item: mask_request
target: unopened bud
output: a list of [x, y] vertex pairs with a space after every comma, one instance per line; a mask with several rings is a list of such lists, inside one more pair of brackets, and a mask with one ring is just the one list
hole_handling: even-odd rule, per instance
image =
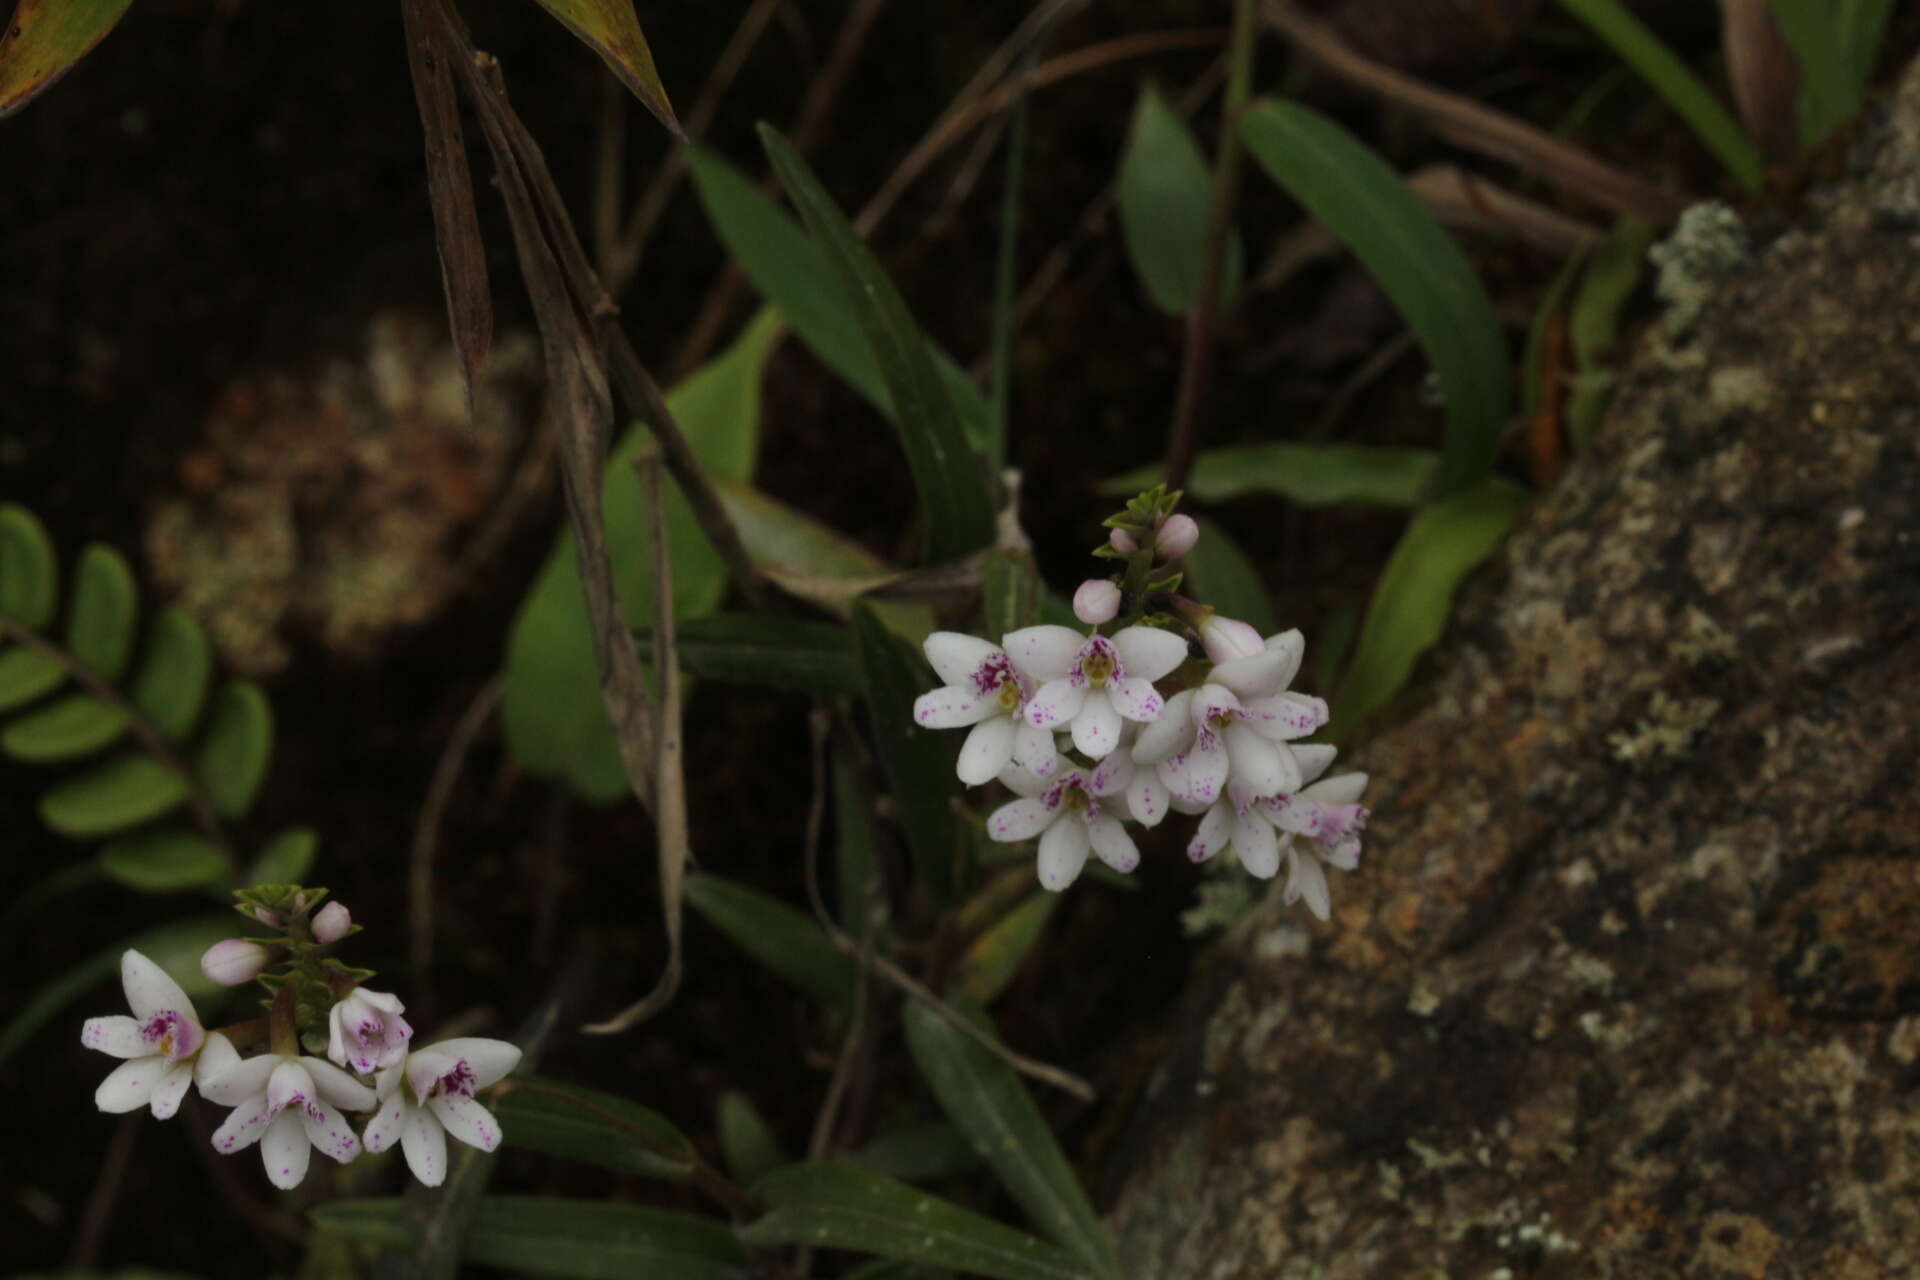
[[315, 941], [323, 944], [335, 942], [346, 935], [351, 926], [351, 918], [348, 910], [341, 902], [333, 901], [321, 908], [312, 918], [311, 929]]
[[1177, 559], [1191, 551], [1197, 542], [1200, 534], [1199, 525], [1190, 517], [1183, 514], [1176, 514], [1169, 517], [1161, 524], [1155, 538], [1155, 552], [1160, 559], [1169, 561]]
[[1203, 646], [1210, 660], [1219, 664], [1259, 654], [1265, 649], [1257, 628], [1245, 622], [1214, 614], [1198, 627]]
[[279, 913], [260, 906], [255, 906], [252, 912], [253, 916], [261, 923], [273, 928], [278, 928], [284, 925], [284, 917]]
[[220, 985], [229, 986], [242, 984], [258, 976], [270, 961], [271, 955], [264, 946], [242, 939], [228, 939], [212, 945], [203, 955], [200, 962], [201, 971], [207, 979]]
[[1137, 540], [1125, 530], [1118, 528], [1114, 528], [1110, 532], [1108, 541], [1115, 551], [1129, 556], [1139, 550]]
[[1077, 590], [1073, 600], [1073, 611], [1080, 621], [1089, 625], [1099, 625], [1114, 619], [1120, 610], [1121, 593], [1118, 587], [1107, 579], [1090, 579], [1083, 582]]

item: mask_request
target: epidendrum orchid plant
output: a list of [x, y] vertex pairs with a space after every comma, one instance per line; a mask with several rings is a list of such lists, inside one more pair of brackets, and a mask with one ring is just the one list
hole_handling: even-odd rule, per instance
[[[314, 1149], [341, 1163], [400, 1144], [413, 1174], [425, 1185], [440, 1186], [447, 1174], [446, 1136], [491, 1152], [501, 1141], [500, 1127], [475, 1095], [515, 1070], [522, 1051], [505, 1041], [463, 1036], [411, 1050], [412, 1030], [398, 997], [361, 986], [372, 971], [351, 968], [330, 954], [334, 945], [359, 929], [339, 902], [320, 904], [327, 890], [267, 884], [236, 893], [242, 917], [273, 932], [269, 937], [231, 939], [214, 944], [201, 958], [202, 973], [222, 986], [258, 981], [271, 993], [264, 1016], [214, 1030], [204, 1029], [186, 993], [157, 964], [136, 950], [123, 953], [120, 972], [132, 1014], [87, 1019], [81, 1043], [124, 1060], [96, 1090], [96, 1103], [103, 1112], [129, 1112], [146, 1105], [161, 1120], [173, 1115], [191, 1085], [209, 1102], [233, 1108], [211, 1138], [216, 1150], [226, 1155], [258, 1144], [269, 1181], [286, 1190], [303, 1181]], [[373, 1113], [358, 1133], [345, 1113]]]
[[1305, 654], [1298, 629], [1262, 638], [1254, 628], [1176, 593], [1183, 579], [1175, 564], [1195, 546], [1200, 531], [1163, 486], [1142, 494], [1105, 522], [1111, 533], [1094, 555], [1126, 562], [1121, 574], [1083, 582], [1074, 595], [1073, 611], [1089, 632], [1052, 624], [1024, 627], [993, 642], [954, 632], [935, 632], [924, 641], [925, 654], [944, 684], [916, 700], [915, 720], [928, 728], [971, 727], [955, 768], [970, 787], [997, 779], [1016, 795], [987, 817], [986, 832], [996, 842], [1038, 839], [1038, 878], [1048, 890], [1063, 890], [1078, 877], [1090, 852], [1121, 874], [1133, 871], [1140, 857], [1127, 823], [1154, 829], [1172, 812], [1200, 816], [1186, 853], [1200, 863], [1230, 847], [1249, 874], [1269, 880], [1286, 864], [1285, 900], [1303, 900], [1320, 919], [1329, 918], [1331, 899], [1325, 868], [1355, 869], [1368, 810], [1358, 802], [1368, 780], [1363, 772], [1323, 778], [1336, 753], [1331, 745], [1301, 742], [1328, 722], [1326, 702], [1290, 689]]

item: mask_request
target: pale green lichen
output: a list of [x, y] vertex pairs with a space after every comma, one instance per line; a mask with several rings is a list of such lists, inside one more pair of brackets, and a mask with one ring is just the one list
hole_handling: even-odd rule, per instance
[[1615, 759], [1628, 762], [1646, 762], [1659, 758], [1680, 759], [1688, 754], [1695, 738], [1718, 714], [1722, 705], [1718, 699], [1707, 697], [1680, 699], [1670, 697], [1663, 691], [1654, 691], [1646, 717], [1627, 731], [1616, 731], [1608, 737]]
[[1737, 213], [1723, 202], [1711, 201], [1691, 206], [1682, 213], [1672, 234], [1648, 250], [1648, 258], [1657, 270], [1656, 295], [1669, 306], [1662, 323], [1668, 335], [1676, 336], [1687, 332], [1708, 302], [1750, 252], [1747, 233]]

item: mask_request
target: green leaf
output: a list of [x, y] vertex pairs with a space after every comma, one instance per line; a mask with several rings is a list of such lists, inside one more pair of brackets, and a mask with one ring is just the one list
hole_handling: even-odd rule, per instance
[[0, 38], [0, 118], [10, 115], [51, 85], [97, 45], [120, 19], [132, 0], [19, 0]]
[[59, 574], [54, 549], [43, 526], [28, 510], [15, 504], [0, 505], [0, 617], [9, 618], [30, 628], [42, 629], [51, 621], [58, 604]]
[[494, 1108], [507, 1144], [645, 1177], [675, 1180], [687, 1177], [698, 1163], [692, 1144], [673, 1124], [651, 1109], [618, 1096], [537, 1077], [515, 1077], [518, 1082], [540, 1086], [538, 1090], [509, 1087], [495, 1100]]
[[[201, 999], [221, 989], [201, 973], [198, 960], [209, 946], [235, 933], [234, 917], [228, 912], [168, 924], [125, 940], [98, 953], [69, 972], [44, 985], [15, 1012], [0, 1033], [0, 1063], [4, 1061], [44, 1025], [67, 1006], [118, 972], [123, 951], [130, 949], [142, 952], [175, 979], [190, 998]], [[116, 992], [111, 1009], [102, 1012], [121, 1012], [124, 1008]]]
[[1000, 637], [1013, 630], [1039, 623], [1081, 627], [1069, 604], [1047, 589], [1029, 553], [1012, 554], [997, 547], [987, 549], [983, 562], [983, 606], [990, 637]]
[[[1197, 457], [1184, 492], [1197, 501], [1217, 503], [1248, 495], [1276, 494], [1300, 506], [1369, 505], [1407, 508], [1416, 505], [1433, 477], [1438, 455], [1427, 449], [1341, 444], [1264, 443], [1204, 450]], [[1155, 482], [1161, 472], [1157, 463], [1102, 481], [1099, 491], [1110, 494], [1133, 493]]]
[[1032, 895], [976, 938], [961, 956], [956, 979], [961, 990], [971, 999], [984, 1005], [992, 1002], [1007, 986], [1039, 942], [1059, 896], [1049, 892], [1040, 892]]
[[835, 825], [835, 859], [839, 922], [842, 928], [856, 938], [864, 938], [869, 926], [867, 906], [868, 888], [876, 872], [871, 815], [854, 770], [837, 754], [832, 761], [833, 810]]
[[[1117, 182], [1117, 201], [1125, 244], [1132, 266], [1155, 304], [1169, 313], [1182, 314], [1192, 310], [1202, 287], [1213, 183], [1205, 156], [1182, 119], [1153, 86], [1147, 86], [1138, 99]], [[1241, 270], [1242, 246], [1237, 233], [1229, 241], [1225, 263], [1227, 286], [1220, 294], [1223, 304]]]
[[56, 659], [19, 645], [0, 651], [0, 713], [33, 701], [61, 684], [66, 677], [66, 670]]
[[1622, 312], [1638, 287], [1645, 270], [1646, 252], [1657, 234], [1652, 223], [1629, 215], [1619, 219], [1610, 235], [1593, 256], [1574, 297], [1567, 326], [1578, 375], [1570, 389], [1565, 411], [1567, 432], [1576, 450], [1587, 448], [1613, 392], [1607, 365], [1618, 345]]
[[1668, 102], [1696, 135], [1720, 160], [1736, 180], [1750, 191], [1759, 191], [1764, 179], [1764, 160], [1759, 150], [1726, 109], [1678, 57], [1617, 0], [1560, 0], [1561, 5], [1581, 20]]
[[751, 1245], [797, 1244], [847, 1249], [953, 1268], [968, 1274], [1014, 1280], [1082, 1280], [1090, 1274], [1068, 1254], [925, 1192], [854, 1166], [816, 1163], [778, 1169], [751, 1187], [754, 1196], [770, 1206], [769, 1214], [738, 1230], [739, 1238]]
[[950, 1123], [938, 1121], [881, 1133], [866, 1147], [851, 1157], [854, 1162], [876, 1173], [907, 1182], [935, 1181], [967, 1173], [980, 1166], [980, 1159], [972, 1144]]
[[1440, 638], [1449, 616], [1453, 594], [1466, 575], [1496, 549], [1529, 499], [1527, 492], [1507, 482], [1496, 479], [1428, 506], [1411, 522], [1381, 574], [1365, 617], [1353, 660], [1339, 694], [1327, 736], [1338, 738], [1380, 708], [1404, 685], [1418, 657]]
[[[746, 1257], [726, 1225], [714, 1219], [631, 1205], [529, 1196], [488, 1196], [481, 1200], [461, 1252], [467, 1263], [583, 1280], [630, 1280], [641, 1275], [686, 1280], [747, 1280]], [[404, 1198], [339, 1200], [310, 1211], [314, 1224], [381, 1245], [410, 1248], [415, 1239]]]
[[985, 483], [945, 384], [936, 371], [923, 336], [896, 289], [802, 159], [778, 132], [763, 123], [758, 130], [773, 166], [815, 241], [821, 246], [871, 345], [897, 412], [897, 426], [921, 502], [928, 561], [937, 563], [959, 558], [993, 541], [993, 518]]
[[693, 874], [686, 881], [687, 901], [714, 925], [777, 976], [833, 1008], [850, 1009], [857, 969], [854, 961], [838, 949], [815, 921], [767, 894], [708, 874]]
[[860, 605], [853, 614], [856, 643], [867, 682], [867, 695], [876, 752], [886, 774], [918, 877], [936, 902], [949, 902], [956, 890], [960, 846], [951, 802], [960, 792], [952, 746], [940, 736], [913, 723], [912, 708], [917, 696], [932, 687], [932, 675], [919, 655], [908, 650], [886, 630], [872, 610]]
[[128, 724], [126, 715], [91, 695], [74, 693], [18, 716], [0, 734], [0, 748], [17, 759], [32, 762], [52, 762], [77, 758], [97, 752], [119, 737]]
[[99, 854], [102, 868], [109, 877], [134, 890], [151, 893], [163, 893], [224, 883], [230, 873], [229, 863], [218, 847], [202, 836], [173, 827], [124, 835], [108, 843]]
[[653, 57], [636, 16], [632, 0], [538, 0], [543, 7], [600, 56], [617, 77], [674, 135], [684, 137], [654, 63]]
[[315, 859], [318, 840], [317, 833], [310, 828], [298, 827], [282, 831], [271, 840], [244, 874], [243, 887], [264, 884], [299, 884], [303, 882]]
[[840, 624], [733, 612], [692, 620], [678, 628], [676, 636], [681, 664], [690, 674], [734, 684], [799, 692], [857, 694], [865, 690], [848, 629]]
[[[562, 534], [515, 619], [508, 641], [502, 723], [514, 757], [536, 774], [562, 777], [583, 797], [602, 804], [628, 796], [629, 786], [605, 711], [572, 537]], [[744, 482], [752, 472], [759, 441], [760, 377], [779, 319], [766, 312], [724, 353], [674, 386], [666, 400], [710, 480]], [[652, 441], [645, 427], [636, 424], [615, 443], [608, 465], [604, 496], [606, 529], [623, 616], [634, 627], [651, 625], [655, 606], [647, 502], [630, 464]], [[725, 570], [677, 489], [669, 484], [665, 522], [676, 620], [683, 622], [713, 612], [725, 593]]]
[[109, 835], [159, 816], [176, 806], [186, 796], [186, 782], [150, 756], [127, 756], [57, 785], [43, 796], [39, 808], [43, 821], [56, 831], [71, 838], [84, 839]]
[[910, 1262], [892, 1259], [874, 1259], [845, 1274], [842, 1280], [951, 1280], [953, 1273], [943, 1268], [932, 1267]]
[[1185, 593], [1214, 608], [1219, 614], [1250, 623], [1264, 636], [1279, 631], [1269, 594], [1254, 564], [1236, 542], [1212, 520], [1200, 520], [1201, 537], [1184, 559]]
[[757, 1109], [745, 1095], [736, 1091], [725, 1091], [719, 1097], [716, 1108], [716, 1129], [726, 1166], [736, 1182], [746, 1185], [789, 1162]]
[[[911, 1002], [904, 1013], [909, 1048], [915, 1062], [945, 1112], [991, 1166], [1034, 1223], [1101, 1275], [1112, 1276], [1119, 1272], [1112, 1245], [1045, 1120], [1010, 1065], [918, 1002]], [[975, 1018], [987, 1026], [983, 1013]]]
[[[720, 240], [751, 281], [788, 321], [803, 344], [884, 416], [897, 423], [894, 406], [875, 354], [863, 333], [859, 319], [821, 248], [770, 199], [723, 157], [695, 145], [686, 151], [697, 191]], [[990, 405], [957, 363], [944, 351], [929, 349], [971, 443], [984, 449], [990, 436]]]
[[217, 694], [208, 713], [208, 722], [197, 753], [194, 773], [207, 793], [216, 813], [231, 820], [243, 817], [250, 808], [267, 773], [273, 746], [274, 730], [271, 706], [262, 690], [248, 681], [229, 681]]
[[69, 650], [81, 664], [106, 681], [115, 681], [125, 671], [138, 633], [138, 594], [132, 572], [120, 554], [101, 544], [89, 544], [79, 555], [72, 586], [67, 635]]
[[1330, 119], [1295, 103], [1261, 99], [1247, 110], [1240, 123], [1241, 137], [1255, 160], [1361, 261], [1409, 325], [1431, 361], [1446, 399], [1447, 435], [1439, 467], [1437, 492], [1444, 494], [1472, 485], [1485, 476], [1498, 453], [1508, 414], [1511, 388], [1504, 336], [1494, 307], [1463, 254], [1405, 182], [1371, 150]]
[[156, 613], [149, 624], [143, 658], [131, 691], [132, 702], [170, 741], [184, 741], [197, 721], [210, 687], [213, 667], [212, 650], [205, 633], [196, 620], [179, 608], [169, 606]]

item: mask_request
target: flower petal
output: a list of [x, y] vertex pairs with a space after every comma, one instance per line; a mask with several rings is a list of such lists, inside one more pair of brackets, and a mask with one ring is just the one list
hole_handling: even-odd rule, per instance
[[470, 1097], [442, 1095], [430, 1098], [428, 1105], [449, 1136], [485, 1151], [493, 1151], [500, 1144], [501, 1132], [498, 1123], [485, 1106]]
[[267, 1100], [263, 1091], [241, 1100], [212, 1135], [212, 1145], [225, 1155], [251, 1146], [262, 1138], [272, 1118], [269, 1114]]
[[1208, 751], [1196, 750], [1189, 753], [1185, 761], [1183, 794], [1194, 801], [1210, 803], [1221, 795], [1230, 774], [1230, 759], [1225, 747], [1221, 746]]
[[997, 780], [1014, 792], [1018, 796], [1030, 798], [1038, 796], [1045, 792], [1050, 784], [1047, 778], [1037, 775], [1023, 765], [1017, 754], [997, 776]]
[[1285, 688], [1289, 686], [1297, 674], [1304, 657], [1305, 643], [1303, 634], [1297, 627], [1267, 638], [1263, 645], [1267, 650], [1281, 653], [1286, 661], [1278, 688]]
[[124, 991], [135, 1018], [143, 1022], [158, 1013], [169, 1011], [181, 1012], [198, 1022], [191, 1003], [179, 985], [154, 962], [139, 952], [129, 949], [121, 957], [121, 973]]
[[1329, 707], [1323, 699], [1291, 691], [1262, 698], [1251, 699], [1243, 709], [1257, 731], [1271, 739], [1289, 741], [1308, 736], [1324, 725], [1329, 717]]
[[466, 1063], [472, 1074], [474, 1088], [483, 1089], [491, 1086], [512, 1072], [518, 1065], [522, 1056], [521, 1049], [509, 1042], [496, 1039], [479, 1037], [461, 1037], [440, 1042], [433, 1047], [453, 1054]]
[[424, 1108], [413, 1108], [408, 1111], [402, 1135], [403, 1150], [408, 1164], [417, 1179], [426, 1186], [440, 1186], [445, 1179], [447, 1167], [445, 1132], [436, 1116]]
[[1303, 782], [1310, 785], [1323, 774], [1337, 754], [1337, 748], [1328, 744], [1309, 743], [1290, 746], [1301, 769]]
[[1150, 829], [1158, 825], [1165, 817], [1168, 811], [1169, 792], [1152, 770], [1136, 770], [1134, 777], [1127, 787], [1126, 798], [1129, 812], [1134, 819]]
[[323, 1101], [314, 1101], [302, 1113], [302, 1123], [306, 1139], [315, 1149], [341, 1163], [347, 1163], [361, 1152], [361, 1142], [339, 1110]]
[[1165, 703], [1150, 681], [1143, 678], [1131, 677], [1109, 683], [1107, 693], [1116, 710], [1127, 719], [1144, 724], [1150, 724], [1161, 718]]
[[1159, 717], [1141, 728], [1131, 752], [1138, 763], [1157, 763], [1189, 749], [1196, 731], [1189, 712], [1194, 695], [1192, 690], [1185, 690], [1167, 699]]
[[1010, 802], [997, 809], [988, 819], [987, 830], [991, 840], [1008, 843], [1030, 839], [1049, 827], [1056, 817], [1056, 806], [1051, 806], [1041, 797], [1029, 797]]
[[1257, 654], [1215, 665], [1207, 678], [1209, 682], [1224, 686], [1244, 698], [1256, 698], [1278, 693], [1284, 686], [1283, 678], [1288, 664], [1285, 654], [1270, 649]]
[[1290, 854], [1290, 870], [1284, 893], [1284, 900], [1290, 904], [1303, 897], [1316, 917], [1323, 921], [1330, 919], [1330, 895], [1324, 872], [1316, 858], [1297, 849], [1291, 849]]
[[1043, 685], [1026, 705], [1024, 713], [1028, 724], [1049, 730], [1064, 726], [1078, 715], [1087, 696], [1085, 687], [1076, 687], [1064, 678], [1057, 678]]
[[1189, 709], [1190, 718], [1197, 729], [1217, 719], [1223, 720], [1236, 717], [1243, 708], [1239, 698], [1225, 686], [1210, 680], [1197, 690]]
[[1272, 798], [1265, 805], [1272, 824], [1281, 830], [1310, 837], [1319, 833], [1324, 821], [1325, 810], [1318, 802], [1303, 794], [1282, 794]]
[[154, 1053], [154, 1047], [147, 1042], [141, 1031], [141, 1022], [125, 1014], [88, 1018], [83, 1025], [82, 1046], [103, 1052], [117, 1058], [127, 1059], [150, 1056]]
[[1016, 729], [1012, 760], [1040, 781], [1049, 778], [1059, 769], [1060, 759], [1052, 730], [1022, 722]]
[[1302, 794], [1324, 805], [1331, 807], [1354, 804], [1358, 802], [1367, 784], [1368, 774], [1364, 772], [1355, 772], [1317, 781], [1305, 789]]
[[1225, 735], [1232, 779], [1254, 796], [1263, 797], [1299, 789], [1300, 781], [1299, 769], [1290, 752], [1284, 747], [1268, 742], [1244, 722], [1236, 722], [1228, 728]]
[[1230, 841], [1233, 832], [1234, 818], [1230, 806], [1224, 803], [1217, 803], [1207, 810], [1187, 848], [1188, 857], [1195, 862], [1202, 862], [1212, 857]]
[[951, 686], [969, 687], [972, 674], [991, 658], [1002, 652], [999, 647], [984, 639], [952, 631], [936, 631], [923, 640], [923, 649], [929, 662], [944, 683]]
[[261, 1141], [262, 1160], [269, 1179], [277, 1187], [284, 1190], [297, 1187], [305, 1177], [313, 1150], [303, 1125], [304, 1111], [290, 1110], [281, 1113], [267, 1129]]
[[1085, 862], [1090, 846], [1087, 824], [1077, 821], [1059, 821], [1048, 827], [1039, 844], [1037, 869], [1040, 882], [1046, 889], [1057, 892], [1065, 889], [1077, 878]]
[[1177, 668], [1188, 658], [1188, 645], [1185, 638], [1173, 632], [1145, 626], [1135, 626], [1122, 629], [1111, 638], [1128, 677], [1157, 681]]
[[1003, 637], [1002, 645], [1018, 669], [1042, 682], [1064, 678], [1072, 666], [1086, 637], [1080, 633], [1060, 625], [1044, 624], [1014, 631]]
[[407, 1122], [407, 1104], [398, 1089], [388, 1095], [372, 1119], [368, 1122], [362, 1139], [365, 1150], [375, 1154], [385, 1151], [400, 1139], [403, 1128]]
[[1130, 873], [1137, 867], [1139, 860], [1138, 849], [1120, 821], [1106, 813], [1096, 813], [1087, 819], [1085, 825], [1091, 847], [1101, 860], [1118, 872]]
[[276, 1115], [289, 1107], [301, 1108], [318, 1099], [318, 1091], [309, 1072], [298, 1059], [282, 1058], [270, 1076], [266, 1091], [266, 1097], [270, 1111]]
[[179, 1061], [166, 1068], [165, 1073], [154, 1087], [150, 1099], [152, 1113], [156, 1119], [165, 1120], [176, 1113], [183, 1098], [193, 1082], [194, 1066], [191, 1062]]
[[919, 696], [914, 703], [914, 721], [923, 727], [934, 729], [957, 728], [975, 724], [995, 714], [999, 707], [995, 695], [978, 693], [966, 686], [946, 686]]
[[1129, 751], [1115, 750], [1104, 758], [1090, 773], [1088, 789], [1095, 797], [1107, 797], [1120, 792], [1128, 786], [1135, 772], [1135, 766]]
[[[200, 1064], [196, 1068], [196, 1078], [201, 1096], [218, 1105], [235, 1106], [247, 1098], [257, 1096], [264, 1097], [269, 1079], [283, 1060], [277, 1055], [267, 1054], [244, 1060], [235, 1060], [222, 1067], [218, 1056], [212, 1069], [204, 1065], [210, 1054], [218, 1054], [213, 1047], [214, 1038], [225, 1041], [225, 1037], [216, 1032], [202, 1052]], [[232, 1053], [230, 1043], [226, 1049]]]
[[1102, 760], [1119, 745], [1123, 722], [1104, 689], [1088, 690], [1079, 712], [1072, 721], [1072, 739], [1077, 749], [1091, 760]]
[[981, 721], [970, 732], [957, 759], [956, 772], [961, 781], [970, 786], [980, 785], [994, 778], [1009, 762], [1013, 754], [1016, 728], [1012, 719], [1003, 715], [995, 715]]
[[158, 1054], [122, 1062], [96, 1087], [95, 1102], [100, 1111], [117, 1114], [134, 1111], [148, 1104], [156, 1087], [169, 1070], [168, 1065]]
[[1234, 824], [1232, 843], [1241, 865], [1252, 875], [1261, 879], [1272, 879], [1278, 871], [1280, 856], [1274, 828], [1255, 811], [1239, 815]]

